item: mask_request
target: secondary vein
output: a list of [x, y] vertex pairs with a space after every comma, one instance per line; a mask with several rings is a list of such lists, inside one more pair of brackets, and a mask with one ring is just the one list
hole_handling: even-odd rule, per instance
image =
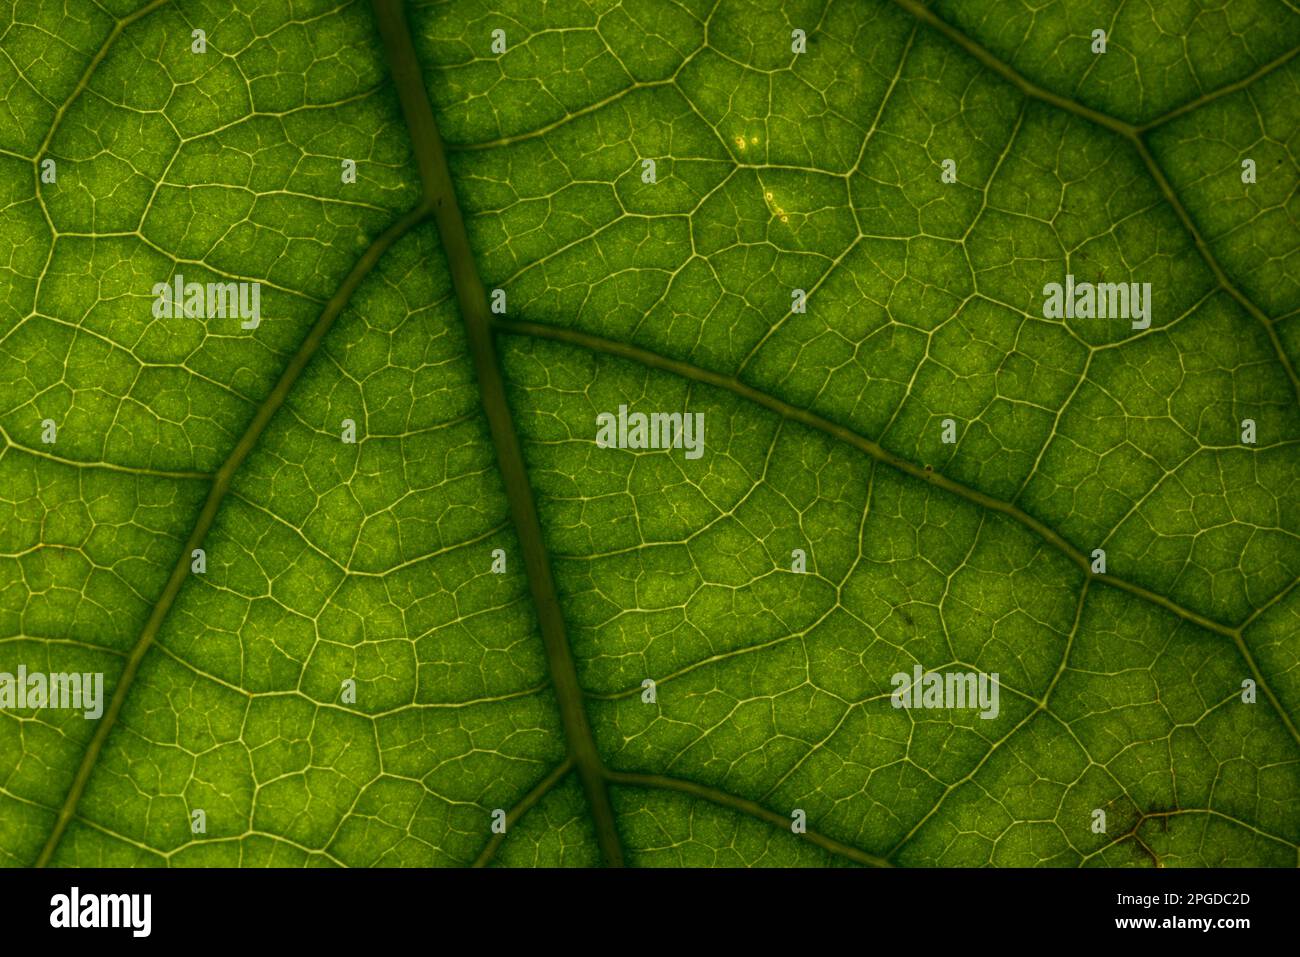
[[86, 751], [56, 819], [53, 829], [36, 862], [38, 868], [49, 863], [74, 813], [105, 742], [115, 723], [146, 653], [153, 643], [190, 572], [191, 551], [200, 547], [212, 525], [237, 471], [254, 447], [338, 316], [362, 281], [386, 251], [403, 235], [428, 215], [427, 205], [421, 204], [397, 221], [371, 243], [326, 305], [320, 316], [290, 360], [277, 383], [263, 401], [246, 430], [216, 474], [197, 521], [179, 555], [166, 584], [128, 658], [109, 702]]
[[[789, 819], [749, 799], [696, 782], [663, 775], [610, 771], [609, 778], [615, 783], [627, 786], [677, 791], [759, 819], [781, 830], [787, 830], [791, 824]], [[886, 858], [869, 854], [855, 847], [813, 831], [805, 831], [798, 836], [834, 854], [867, 866], [892, 867]]]
[[524, 321], [498, 319], [492, 325], [504, 332], [554, 340], [622, 358], [728, 391], [789, 419], [831, 436], [908, 475], [950, 492], [984, 508], [1001, 513], [1023, 525], [1068, 558], [1086, 574], [1160, 606], [1186, 620], [1225, 637], [1235, 637], [1238, 630], [1204, 616], [1144, 587], [1109, 575], [1091, 572], [1089, 558], [1052, 528], [1015, 505], [973, 489], [930, 469], [918, 465], [884, 449], [879, 443], [806, 409], [795, 406], [730, 376], [661, 355], [637, 346], [611, 340], [575, 329]]
[[1027, 528], [1078, 566], [1088, 579], [1124, 590], [1203, 629], [1231, 639], [1293, 739], [1300, 745], [1300, 732], [1265, 679], [1244, 641], [1243, 632], [1254, 616], [1233, 628], [1181, 605], [1166, 596], [1113, 575], [1093, 572], [1088, 557], [1052, 528], [1011, 503], [998, 499], [893, 454], [871, 439], [808, 410], [800, 408], [733, 378], [629, 344], [610, 340], [578, 330], [525, 321], [497, 319], [492, 325], [504, 332], [554, 340], [622, 358], [730, 392], [796, 422], [829, 435], [910, 476], [954, 494], [984, 508], [1001, 513]]
[[[893, 0], [897, 5], [959, 46], [983, 65], [1014, 86], [1027, 96], [1083, 118], [1120, 135], [1132, 146], [1163, 196], [1192, 240], [1196, 249], [1222, 289], [1232, 296], [1250, 316], [1262, 324], [1278, 361], [1300, 400], [1300, 380], [1275, 328], [1273, 320], [1232, 282], [1205, 240], [1145, 142], [1143, 134], [1223, 94], [1202, 97], [1142, 126], [1123, 121], [1048, 90], [1032, 82], [980, 44], [940, 17], [917, 0]], [[1232, 92], [1289, 61], [1295, 50], [1262, 68], [1238, 84], [1230, 84], [1225, 90]]]

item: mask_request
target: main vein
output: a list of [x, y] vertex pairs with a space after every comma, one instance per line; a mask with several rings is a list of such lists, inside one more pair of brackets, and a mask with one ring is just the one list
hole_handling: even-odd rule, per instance
[[588, 718], [531, 487], [507, 400], [490, 324], [487, 300], [452, 184], [444, 150], [400, 0], [372, 0], [375, 15], [414, 150], [427, 205], [431, 208], [451, 273], [499, 469], [518, 538], [559, 709], [567, 749], [584, 788], [604, 864], [621, 867], [624, 858], [604, 773]]

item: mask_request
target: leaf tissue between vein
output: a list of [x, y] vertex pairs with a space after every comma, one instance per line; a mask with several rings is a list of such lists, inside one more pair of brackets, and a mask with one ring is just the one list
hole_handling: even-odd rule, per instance
[[1073, 274], [1067, 274], [1064, 285], [1054, 282], [1044, 285], [1043, 316], [1050, 319], [1075, 318], [1118, 318], [1131, 320], [1132, 329], [1143, 330], [1149, 328], [1151, 320], [1151, 283], [1106, 283], [1076, 282]]
[[182, 273], [176, 273], [170, 282], [160, 282], [153, 285], [152, 294], [154, 298], [153, 313], [154, 318], [239, 318], [243, 329], [256, 329], [260, 323], [260, 282], [235, 281], [202, 283], [185, 281]]
[[626, 405], [620, 405], [617, 414], [603, 411], [597, 415], [596, 445], [601, 448], [640, 449], [685, 449], [685, 458], [691, 460], [699, 459], [704, 453], [704, 413], [630, 412]]

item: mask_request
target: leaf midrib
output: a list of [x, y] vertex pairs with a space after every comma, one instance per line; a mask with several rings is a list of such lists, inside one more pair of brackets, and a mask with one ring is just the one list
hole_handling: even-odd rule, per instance
[[590, 726], [530, 482], [507, 400], [490, 324], [487, 299], [456, 197], [440, 136], [400, 0], [374, 0], [372, 4], [419, 168], [426, 204], [431, 208], [450, 271], [460, 310], [503, 485], [513, 519], [548, 664], [569, 755], [582, 782], [605, 866], [622, 866], [623, 856], [603, 765]]

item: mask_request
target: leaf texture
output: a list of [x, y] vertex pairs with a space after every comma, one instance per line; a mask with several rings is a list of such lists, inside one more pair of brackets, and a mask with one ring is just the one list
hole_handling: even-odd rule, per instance
[[[0, 26], [0, 439], [0, 672], [104, 673], [104, 715], [19, 706], [0, 710], [0, 862], [8, 866], [600, 866], [1296, 866], [1300, 847], [1300, 226], [1300, 9], [1265, 0], [987, 2], [899, 0], [665, 0], [270, 2], [244, 13], [215, 2], [16, 0]], [[192, 281], [260, 283], [262, 322], [156, 318], [153, 286], [178, 274]], [[619, 409], [703, 413], [704, 453], [599, 447], [596, 417]], [[1151, 285], [1151, 323], [1045, 316], [1045, 288], [1065, 278]], [[999, 713], [896, 708], [893, 676], [914, 670], [998, 674]]]

